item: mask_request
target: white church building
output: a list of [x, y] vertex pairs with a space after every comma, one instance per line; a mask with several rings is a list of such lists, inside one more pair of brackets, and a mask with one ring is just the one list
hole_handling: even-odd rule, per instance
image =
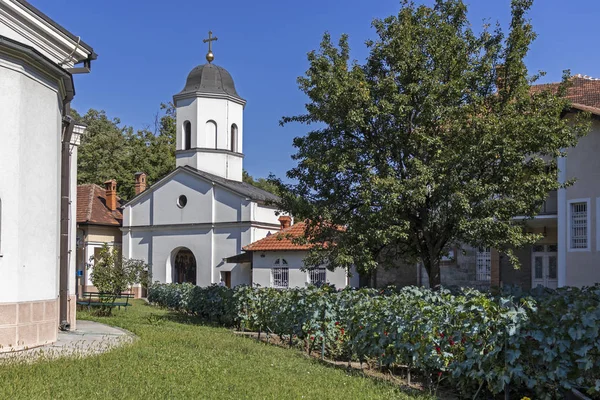
[[76, 160], [78, 137], [84, 131], [84, 127], [76, 124], [70, 116], [70, 103], [75, 94], [73, 74], [90, 72], [91, 60], [97, 59], [93, 49], [83, 41], [24, 0], [0, 0], [0, 352], [32, 347], [56, 341], [59, 326], [63, 329], [75, 328], [76, 316], [75, 279], [75, 224], [76, 196], [72, 196], [76, 189]]
[[252, 283], [251, 262], [225, 262], [226, 258], [241, 253], [243, 247], [279, 230], [281, 226], [275, 208], [267, 203], [278, 198], [274, 195], [242, 181], [243, 159], [243, 115], [246, 102], [237, 92], [231, 75], [223, 68], [212, 64], [213, 56], [209, 48], [208, 63], [194, 68], [188, 76], [184, 89], [173, 97], [176, 110], [177, 135], [176, 146], [176, 169], [130, 200], [123, 208], [123, 253], [125, 257], [144, 260], [152, 266], [152, 281], [171, 283], [189, 282], [202, 286], [223, 282], [230, 286]]

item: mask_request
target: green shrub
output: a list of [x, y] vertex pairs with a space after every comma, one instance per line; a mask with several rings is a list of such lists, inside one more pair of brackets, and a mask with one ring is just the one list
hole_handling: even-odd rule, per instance
[[330, 287], [281, 290], [243, 286], [232, 289], [216, 286], [201, 288], [190, 285], [156, 284], [150, 288], [149, 301], [161, 306], [197, 315], [213, 323], [249, 330], [274, 333], [288, 340], [295, 338], [312, 350], [323, 349], [330, 358], [375, 361], [382, 366], [405, 366], [431, 378], [431, 382], [447, 381], [465, 396], [484, 391], [495, 394], [502, 392], [507, 384], [525, 393], [535, 393], [538, 398], [553, 398], [574, 387], [593, 395], [600, 393], [600, 286], [582, 289], [537, 290], [527, 294], [506, 292], [496, 296], [470, 289], [432, 291], [416, 287], [407, 287], [400, 290], [348, 289], [338, 291]]

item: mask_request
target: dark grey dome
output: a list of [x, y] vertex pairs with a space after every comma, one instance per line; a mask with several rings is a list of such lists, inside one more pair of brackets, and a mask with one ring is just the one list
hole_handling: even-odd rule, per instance
[[241, 99], [236, 90], [233, 79], [229, 72], [221, 67], [210, 63], [197, 66], [188, 75], [185, 87], [179, 94], [191, 93], [195, 92], [217, 94], [223, 94], [233, 96]]

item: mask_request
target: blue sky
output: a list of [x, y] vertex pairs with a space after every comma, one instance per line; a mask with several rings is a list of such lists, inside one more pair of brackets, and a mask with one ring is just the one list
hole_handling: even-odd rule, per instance
[[[206, 46], [202, 41], [210, 29], [220, 39], [214, 43], [215, 64], [225, 67], [233, 76], [239, 94], [248, 101], [244, 116], [244, 167], [255, 177], [267, 176], [271, 171], [281, 178], [294, 164], [290, 157], [294, 152], [291, 139], [308, 131], [304, 125], [279, 126], [278, 122], [283, 115], [294, 115], [304, 111], [305, 96], [297, 89], [296, 80], [307, 68], [306, 53], [318, 47], [323, 32], [328, 31], [336, 38], [343, 33], [349, 33], [354, 58], [362, 62], [366, 55], [364, 41], [375, 34], [370, 26], [372, 19], [398, 13], [400, 0], [306, 0], [302, 2], [275, 0], [231, 0], [225, 1], [159, 0], [30, 0], [34, 5], [92, 46], [99, 55], [90, 75], [76, 76], [76, 97], [73, 106], [82, 113], [90, 108], [103, 109], [112, 117], [119, 117], [123, 123], [140, 129], [151, 125], [161, 102], [167, 102], [183, 88], [187, 75], [194, 66], [205, 62]], [[570, 68], [572, 72], [600, 77], [595, 50], [600, 2], [591, 0], [537, 0], [530, 14], [538, 39], [534, 42], [527, 60], [530, 72], [545, 70], [547, 74], [543, 81], [559, 81], [563, 69]], [[470, 20], [475, 27], [480, 26], [485, 18], [500, 22], [506, 30], [510, 14], [510, 0], [469, 0]]]

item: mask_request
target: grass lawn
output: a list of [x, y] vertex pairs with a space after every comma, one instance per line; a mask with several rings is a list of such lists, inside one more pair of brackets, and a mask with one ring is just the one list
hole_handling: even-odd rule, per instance
[[79, 317], [98, 321], [130, 330], [141, 338], [136, 343], [101, 355], [82, 359], [60, 359], [52, 361], [42, 361], [32, 364], [0, 365], [0, 399], [255, 399], [413, 399], [426, 397], [408, 394], [391, 385], [358, 375], [350, 375], [344, 370], [326, 366], [304, 356], [299, 352], [259, 343], [253, 340], [236, 336], [226, 329], [192, 324], [190, 320], [147, 305], [139, 300], [126, 311], [115, 311], [113, 317], [95, 318], [80, 312]]

